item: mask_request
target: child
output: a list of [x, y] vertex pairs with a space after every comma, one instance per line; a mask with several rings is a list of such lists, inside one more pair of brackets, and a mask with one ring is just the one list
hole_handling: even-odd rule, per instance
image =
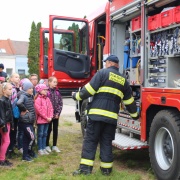
[[[10, 144], [8, 148], [7, 155], [8, 158], [12, 158], [13, 155], [15, 155], [14, 149], [15, 143], [16, 145], [17, 130], [18, 122], [18, 118], [13, 115], [14, 123], [14, 130], [10, 130]], [[12, 95], [10, 97], [11, 102], [12, 106], [13, 104], [16, 100], [17, 98], [17, 94], [19, 91], [19, 85], [20, 79], [19, 74], [15, 73], [13, 73], [10, 77], [10, 82], [12, 85]]]
[[63, 104], [62, 98], [60, 92], [57, 87], [57, 78], [52, 76], [48, 80], [49, 89], [47, 94], [51, 101], [53, 106], [54, 111], [53, 114], [53, 118], [51, 122], [49, 124], [47, 139], [46, 144], [46, 150], [49, 152], [51, 152], [51, 147], [50, 149], [49, 142], [50, 136], [52, 129], [52, 124], [53, 126], [53, 142], [52, 151], [59, 152], [60, 152], [59, 148], [55, 145], [57, 145], [58, 131], [59, 120], [60, 114], [62, 110]]
[[37, 124], [38, 130], [37, 128], [37, 133], [38, 139], [37, 137], [38, 150], [38, 154], [41, 155], [46, 155], [50, 154], [46, 151], [46, 142], [47, 134], [49, 123], [52, 120], [53, 116], [53, 109], [52, 104], [50, 100], [47, 96], [47, 92], [48, 88], [45, 84], [39, 84], [37, 85], [36, 85], [35, 89], [37, 93], [35, 97], [35, 106], [37, 117]]
[[33, 126], [36, 118], [34, 105], [33, 94], [33, 84], [29, 81], [25, 81], [23, 82], [22, 91], [19, 92], [18, 95], [20, 94], [19, 98], [17, 102], [17, 106], [19, 107], [21, 114], [19, 120], [19, 125], [20, 127], [23, 131], [23, 156], [22, 160], [25, 161], [31, 162], [33, 157], [34, 159], [36, 156], [32, 149], [32, 146], [35, 139], [35, 136]]
[[0, 151], [0, 166], [12, 166], [12, 163], [5, 159], [5, 155], [10, 142], [10, 136], [9, 138], [10, 128], [10, 123], [13, 130], [13, 116], [11, 103], [9, 99], [12, 93], [12, 85], [9, 83], [3, 83], [2, 86], [2, 93], [3, 95], [0, 99], [0, 122], [1, 120], [0, 127], [1, 140]]
[[[18, 122], [18, 149], [19, 153], [23, 154], [23, 134], [24, 132], [22, 126], [21, 128], [21, 124], [22, 123]], [[17, 97], [19, 98], [22, 93], [23, 93], [23, 89], [22, 89], [24, 82], [29, 81], [27, 82], [31, 81], [27, 78], [24, 78], [20, 80], [19, 86], [20, 92], [19, 92]]]

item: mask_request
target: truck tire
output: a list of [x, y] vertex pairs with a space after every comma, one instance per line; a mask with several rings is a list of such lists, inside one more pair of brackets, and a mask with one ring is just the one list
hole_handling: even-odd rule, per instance
[[85, 136], [86, 129], [87, 123], [87, 112], [86, 111], [88, 103], [88, 100], [83, 100], [81, 107], [81, 112], [80, 119], [81, 125], [81, 129], [83, 137]]
[[163, 110], [159, 112], [158, 112], [154, 118], [152, 124], [151, 123], [149, 142], [149, 153], [151, 165], [154, 172], [157, 177], [158, 180], [175, 180], [179, 179], [180, 175], [180, 115], [179, 111], [173, 110]]

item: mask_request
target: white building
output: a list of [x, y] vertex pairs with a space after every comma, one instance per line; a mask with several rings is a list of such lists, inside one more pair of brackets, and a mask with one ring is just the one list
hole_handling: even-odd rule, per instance
[[27, 57], [28, 49], [28, 42], [20, 41], [15, 41], [8, 39], [6, 40], [0, 40], [0, 63], [3, 63], [4, 65], [4, 71], [7, 72], [8, 75], [10, 75], [15, 72], [16, 72], [21, 75], [28, 75], [28, 67], [27, 63], [28, 59]]

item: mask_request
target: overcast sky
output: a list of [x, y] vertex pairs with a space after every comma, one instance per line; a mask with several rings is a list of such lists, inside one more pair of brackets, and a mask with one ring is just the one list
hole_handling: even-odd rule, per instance
[[53, 15], [66, 16], [83, 18], [85, 14], [87, 16], [97, 8], [109, 0], [2, 0], [1, 4], [0, 17], [0, 40], [4, 40], [8, 39], [19, 41], [29, 41], [29, 38], [31, 27], [33, 20], [37, 25], [38, 21], [42, 23], [42, 27], [49, 27], [49, 15]]

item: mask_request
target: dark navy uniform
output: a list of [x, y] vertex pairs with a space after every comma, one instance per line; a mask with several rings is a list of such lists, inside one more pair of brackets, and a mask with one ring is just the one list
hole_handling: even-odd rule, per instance
[[80, 100], [86, 99], [91, 96], [93, 96], [93, 100], [88, 106], [88, 117], [89, 119], [87, 125], [87, 130], [84, 139], [80, 164], [80, 170], [84, 172], [91, 173], [93, 167], [98, 141], [100, 144], [100, 153], [101, 163], [100, 165], [102, 172], [106, 172], [110, 173], [112, 169], [113, 164], [112, 147], [112, 140], [114, 140], [118, 116], [121, 100], [122, 100], [130, 114], [132, 118], [137, 119], [138, 117], [137, 108], [135, 104], [134, 98], [132, 96], [132, 92], [128, 82], [119, 72], [118, 68], [112, 65], [110, 68], [104, 69], [99, 70], [92, 79], [92, 80], [83, 87], [80, 92], [73, 94], [73, 99]]

